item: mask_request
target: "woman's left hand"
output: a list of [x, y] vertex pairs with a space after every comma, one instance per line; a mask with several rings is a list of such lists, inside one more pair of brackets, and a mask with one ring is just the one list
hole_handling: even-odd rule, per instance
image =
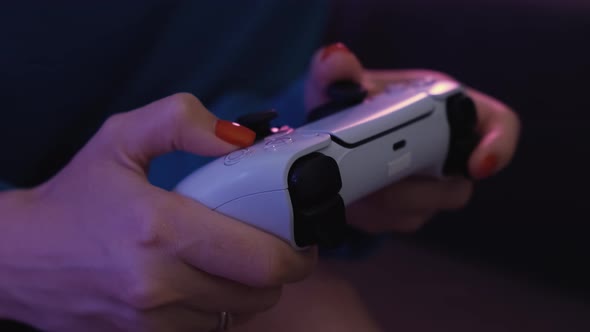
[[[350, 224], [367, 232], [374, 233], [389, 231], [410, 232], [418, 229], [439, 211], [460, 209], [466, 205], [472, 196], [474, 181], [463, 178], [457, 178], [442, 180], [420, 177], [409, 177], [370, 195], [354, 203], [347, 207], [347, 217]], [[369, 95], [379, 94], [389, 83], [427, 77], [452, 79], [448, 75], [438, 72], [426, 70], [365, 70], [356, 56], [342, 44], [338, 43], [323, 48], [317, 51], [312, 60], [308, 79], [305, 89], [305, 102], [307, 111], [329, 101], [329, 97], [325, 93], [327, 86], [336, 81], [348, 80], [360, 83], [369, 91]], [[520, 130], [520, 122], [515, 112], [503, 103], [485, 94], [469, 88], [468, 93], [475, 102], [478, 116], [478, 130], [482, 139], [470, 157], [468, 167], [471, 177], [477, 181], [494, 175], [506, 167], [512, 159], [516, 149]]]

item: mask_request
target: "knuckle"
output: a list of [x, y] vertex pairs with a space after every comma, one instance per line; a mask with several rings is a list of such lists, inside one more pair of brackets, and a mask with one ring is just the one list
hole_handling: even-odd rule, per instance
[[174, 120], [183, 121], [190, 117], [194, 110], [202, 105], [200, 101], [197, 97], [192, 94], [184, 92], [180, 92], [170, 96], [170, 105], [169, 109], [171, 114], [170, 115]]
[[119, 136], [123, 131], [125, 127], [125, 123], [126, 113], [118, 113], [108, 117], [98, 131], [97, 136], [102, 140], [112, 141], [116, 141]]
[[[198, 110], [203, 108], [201, 102], [194, 95], [184, 92], [174, 94], [170, 97], [169, 102], [164, 119], [165, 124], [164, 126], [173, 132], [182, 133], [184, 128], [187, 124], [195, 121], [197, 112]], [[176, 144], [175, 148], [182, 150], [186, 148], [182, 146], [182, 140], [173, 143]]]
[[191, 93], [185, 92], [179, 92], [172, 95], [171, 94], [171, 99], [181, 105], [189, 106], [197, 104], [201, 104], [199, 100], [196, 96]]
[[318, 256], [316, 252], [313, 248], [300, 252], [285, 245], [266, 252], [266, 256], [264, 261], [260, 270], [259, 279], [260, 286], [265, 287], [276, 287], [288, 283], [299, 281], [309, 275], [312, 269], [314, 258]]
[[148, 310], [159, 306], [163, 304], [163, 291], [159, 284], [148, 278], [139, 277], [141, 278], [132, 278], [134, 282], [130, 282], [122, 294], [122, 301], [134, 309], [142, 311]]
[[287, 280], [290, 273], [289, 268], [289, 263], [286, 255], [279, 250], [272, 250], [267, 253], [266, 261], [261, 271], [260, 279], [260, 283], [262, 286], [271, 287], [281, 285]]
[[264, 290], [264, 294], [261, 295], [260, 299], [257, 304], [257, 308], [255, 308], [256, 312], [264, 312], [269, 310], [275, 306], [279, 301], [281, 297], [282, 293], [282, 287], [278, 286], [280, 287], [275, 287]]
[[167, 235], [165, 231], [171, 232], [171, 227], [166, 209], [159, 206], [165, 200], [153, 200], [158, 203], [150, 203], [143, 201], [133, 204], [129, 210], [130, 218], [133, 222], [135, 226], [135, 233], [140, 244], [148, 246], [152, 246], [157, 245], [164, 241]]
[[438, 80], [455, 80], [453, 77], [446, 73], [439, 71], [427, 69], [420, 70], [424, 76], [429, 76], [434, 78]]
[[446, 73], [439, 71], [430, 69], [420, 68], [415, 68], [417, 69], [413, 69], [409, 70], [409, 72], [411, 79], [422, 78], [431, 78], [437, 80], [448, 80], [457, 81], [453, 77]]
[[456, 184], [454, 189], [449, 194], [444, 196], [448, 197], [448, 201], [446, 204], [446, 208], [450, 210], [454, 210], [461, 209], [467, 206], [471, 198], [473, 191], [473, 184], [468, 181], [461, 181], [460, 183]]

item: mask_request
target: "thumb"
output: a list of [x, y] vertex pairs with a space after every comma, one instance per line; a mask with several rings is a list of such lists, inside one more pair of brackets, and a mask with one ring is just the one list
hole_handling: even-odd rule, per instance
[[163, 154], [174, 151], [183, 151], [205, 156], [213, 156], [225, 154], [239, 147], [245, 147], [251, 145], [255, 138], [255, 133], [247, 128], [231, 122], [219, 119], [205, 108], [197, 98], [187, 93], [178, 93], [156, 101], [138, 109], [112, 116], [101, 129], [102, 133], [101, 138], [105, 137], [103, 146], [109, 150], [119, 153], [128, 160], [136, 163], [145, 168], [151, 159]]
[[327, 87], [331, 84], [338, 81], [350, 81], [358, 83], [362, 83], [363, 73], [363, 66], [357, 57], [342, 43], [336, 43], [317, 50], [314, 55], [311, 62], [307, 81], [305, 85], [305, 107], [308, 112], [318, 106], [331, 101], [326, 92]]
[[483, 179], [491, 176], [503, 169], [511, 162], [516, 151], [520, 135], [521, 127], [520, 120], [514, 111], [508, 106], [492, 97], [473, 89], [469, 89], [469, 94], [473, 97], [478, 113], [478, 129], [482, 136], [482, 139], [473, 153], [469, 161], [469, 169], [472, 176], [476, 179]]

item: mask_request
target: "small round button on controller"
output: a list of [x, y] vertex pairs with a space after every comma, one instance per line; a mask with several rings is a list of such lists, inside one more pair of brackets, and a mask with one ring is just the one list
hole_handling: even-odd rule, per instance
[[284, 146], [293, 143], [293, 140], [291, 136], [287, 135], [283, 136], [281, 136], [275, 137], [271, 139], [267, 139], [264, 145], [264, 149], [267, 151], [275, 151]]
[[224, 165], [227, 166], [235, 165], [236, 164], [242, 160], [250, 154], [252, 150], [250, 149], [242, 149], [233, 152], [227, 155], [224, 159]]

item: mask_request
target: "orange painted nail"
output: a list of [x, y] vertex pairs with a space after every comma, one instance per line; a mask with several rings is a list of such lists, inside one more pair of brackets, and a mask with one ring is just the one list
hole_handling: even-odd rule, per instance
[[215, 127], [215, 135], [221, 139], [231, 144], [241, 147], [247, 147], [253, 144], [256, 136], [255, 132], [246, 127], [242, 126], [237, 123], [224, 120], [218, 120]]
[[495, 155], [491, 154], [492, 155], [487, 155], [481, 162], [477, 170], [477, 174], [475, 174], [476, 177], [481, 179], [484, 178], [491, 176], [496, 170], [498, 165], [498, 159]]
[[332, 54], [336, 52], [341, 52], [350, 53], [350, 50], [342, 43], [335, 43], [325, 47], [322, 52], [320, 58], [323, 61], [327, 58]]

